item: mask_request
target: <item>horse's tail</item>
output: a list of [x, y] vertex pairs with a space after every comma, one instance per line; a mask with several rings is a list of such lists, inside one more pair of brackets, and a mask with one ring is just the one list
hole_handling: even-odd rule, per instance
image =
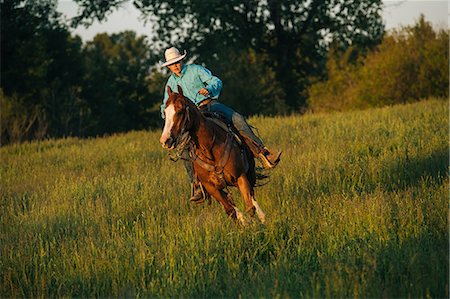
[[260, 167], [256, 167], [255, 160], [251, 150], [249, 148], [244, 142], [242, 145], [244, 149], [244, 154], [245, 152], [247, 162], [248, 164], [247, 177], [252, 187], [259, 187], [264, 185], [268, 183], [268, 179], [269, 177], [266, 170], [265, 169]]
[[269, 175], [267, 174], [267, 170], [261, 167], [255, 167], [255, 178], [256, 178], [254, 187], [258, 187], [266, 185], [269, 181]]

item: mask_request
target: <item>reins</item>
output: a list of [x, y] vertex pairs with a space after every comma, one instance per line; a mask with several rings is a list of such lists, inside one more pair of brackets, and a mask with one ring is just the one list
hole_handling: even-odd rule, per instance
[[174, 162], [178, 161], [179, 159], [186, 160], [190, 160], [185, 158], [182, 155], [186, 147], [190, 142], [191, 141], [191, 137], [188, 130], [187, 132], [186, 129], [186, 124], [189, 123], [190, 119], [189, 110], [189, 106], [186, 106], [185, 111], [185, 116], [179, 137], [177, 139], [175, 150], [175, 156], [173, 156], [169, 153], [168, 155], [170, 160]]
[[[205, 161], [197, 155], [195, 150], [193, 146], [191, 146], [190, 151], [190, 159], [183, 157], [183, 153], [188, 145], [189, 145], [192, 139], [189, 132], [186, 127], [190, 120], [189, 110], [189, 106], [186, 106], [185, 115], [182, 126], [181, 127], [181, 131], [176, 144], [175, 151], [175, 156], [169, 155], [170, 160], [175, 162], [180, 159], [197, 163], [201, 167], [210, 172], [214, 172], [218, 176], [220, 180], [223, 180], [223, 176], [224, 168], [228, 161], [230, 156], [231, 148], [233, 143], [234, 135], [229, 127], [227, 133], [227, 137], [225, 143], [225, 147], [220, 160], [218, 164], [213, 164]], [[225, 130], [223, 126], [214, 120], [214, 123], [220, 127]], [[212, 144], [215, 144], [216, 140], [216, 137], [213, 133], [213, 140]]]
[[197, 163], [203, 168], [208, 171], [213, 172], [215, 172], [221, 178], [222, 178], [224, 169], [224, 167], [228, 161], [228, 160], [230, 156], [231, 148], [233, 140], [233, 136], [231, 134], [227, 134], [227, 138], [225, 142], [225, 146], [224, 151], [222, 154], [222, 158], [220, 160], [218, 164], [212, 164], [208, 163], [203, 160], [195, 153], [195, 150], [192, 146], [191, 151], [191, 153], [192, 161]]

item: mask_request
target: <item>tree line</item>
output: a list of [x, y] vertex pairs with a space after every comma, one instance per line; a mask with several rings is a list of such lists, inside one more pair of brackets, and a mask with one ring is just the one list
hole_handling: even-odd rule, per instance
[[110, 35], [98, 34], [94, 39], [83, 44], [80, 37], [71, 35], [69, 28], [62, 22], [61, 17], [56, 11], [56, 1], [20, 1], [13, 0], [1, 2], [1, 56], [2, 60], [1, 79], [1, 132], [2, 144], [19, 141], [49, 137], [76, 136], [94, 136], [118, 132], [143, 129], [156, 126], [158, 122], [158, 114], [150, 108], [161, 98], [161, 88], [155, 86], [155, 77], [150, 78], [149, 69], [155, 64], [156, 56], [152, 53], [145, 37], [138, 36], [133, 32], [124, 32]]
[[431, 97], [449, 99], [449, 33], [447, 29], [435, 30], [422, 14], [416, 24], [397, 29], [385, 35], [380, 45], [362, 57], [352, 46], [341, 52], [331, 49], [327, 65], [327, 79], [309, 86], [308, 108], [314, 111], [340, 111], [352, 109], [359, 109], [411, 102]]
[[[10, 0], [1, 2], [1, 144], [34, 139], [68, 136], [92, 136], [159, 127], [161, 123], [158, 108], [168, 74], [164, 69], [157, 68], [165, 47], [172, 45], [188, 50], [190, 59], [196, 63], [205, 65], [224, 81], [221, 100], [246, 116], [257, 114], [272, 115], [302, 112], [310, 107], [317, 110], [348, 98], [349, 105], [334, 106], [339, 109], [364, 106], [357, 99], [364, 98], [366, 102], [388, 102], [394, 98], [386, 91], [381, 98], [373, 90], [386, 89], [382, 83], [371, 82], [369, 87], [352, 90], [354, 78], [370, 81], [375, 78], [367, 65], [379, 66], [378, 59], [395, 70], [398, 64], [395, 57], [376, 58], [388, 45], [411, 40], [410, 35], [386, 35], [381, 17], [382, 1], [364, 0], [267, 1], [245, 0], [216, 1], [192, 0], [136, 0], [131, 3], [142, 12], [142, 16], [154, 24], [154, 35], [151, 39], [129, 31], [109, 35], [102, 32], [84, 44], [79, 37], [73, 35], [56, 10], [57, 0]], [[123, 0], [104, 1], [76, 0], [80, 8], [79, 15], [72, 20], [72, 26], [88, 25], [95, 20], [103, 20], [112, 11], [124, 4]], [[434, 38], [436, 46], [430, 46], [413, 60], [407, 62], [406, 70], [426, 57], [449, 55], [441, 43], [449, 34], [435, 31], [427, 27], [421, 38]], [[438, 68], [445, 78], [440, 59], [432, 59], [430, 72], [435, 73]], [[441, 82], [416, 91], [422, 97], [430, 90], [441, 89]], [[429, 77], [426, 70], [416, 70], [425, 81]], [[401, 79], [407, 72], [403, 70], [395, 75]], [[383, 76], [385, 71], [380, 70], [375, 76]], [[412, 91], [407, 94], [409, 99], [419, 97], [411, 95]], [[421, 28], [428, 24], [424, 20]]]

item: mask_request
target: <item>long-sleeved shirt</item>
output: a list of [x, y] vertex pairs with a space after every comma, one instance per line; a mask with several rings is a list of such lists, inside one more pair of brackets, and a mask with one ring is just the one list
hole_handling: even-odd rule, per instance
[[[177, 85], [180, 85], [183, 91], [184, 96], [190, 99], [197, 105], [207, 98], [216, 99], [218, 98], [222, 87], [222, 81], [217, 77], [212, 75], [210, 71], [202, 66], [194, 64], [187, 65], [184, 65], [181, 71], [180, 77], [173, 73], [169, 77], [164, 90], [164, 98], [161, 107], [161, 115], [164, 119], [164, 113], [165, 105], [168, 99], [167, 86], [169, 86], [174, 92], [178, 92], [178, 88]], [[206, 88], [210, 95], [205, 96], [198, 93], [201, 88]]]

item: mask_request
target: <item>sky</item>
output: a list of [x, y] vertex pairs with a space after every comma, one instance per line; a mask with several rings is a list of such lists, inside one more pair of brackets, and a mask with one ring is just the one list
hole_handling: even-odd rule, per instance
[[[389, 0], [384, 0], [384, 5], [383, 18], [385, 22], [387, 30], [413, 24], [417, 21], [421, 13], [425, 15], [425, 19], [433, 24], [437, 28], [448, 28], [449, 18], [449, 10], [447, 0], [432, 1], [406, 0], [399, 1]], [[76, 29], [72, 29], [74, 33], [80, 35], [84, 41], [92, 40], [95, 35], [100, 32], [115, 33], [127, 30], [133, 30], [139, 35], [152, 35], [153, 29], [150, 23], [145, 25], [143, 20], [139, 18], [139, 11], [129, 2], [120, 8], [120, 9], [109, 15], [107, 20], [101, 23], [97, 21], [87, 28], [80, 26]], [[58, 9], [68, 20], [77, 14], [77, 6], [75, 2], [71, 0], [59, 0]]]

